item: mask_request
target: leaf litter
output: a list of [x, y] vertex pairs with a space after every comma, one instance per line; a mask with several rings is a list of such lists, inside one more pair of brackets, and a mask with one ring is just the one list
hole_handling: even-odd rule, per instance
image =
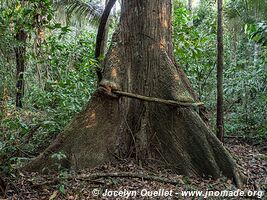
[[[139, 192], [144, 189], [148, 191], [173, 191], [180, 194], [183, 191], [222, 191], [226, 190], [233, 191], [238, 190], [231, 179], [222, 178], [215, 180], [190, 177], [175, 174], [169, 170], [160, 168], [153, 166], [148, 166], [142, 167], [132, 162], [124, 162], [126, 163], [106, 164], [96, 167], [76, 172], [70, 171], [51, 174], [27, 173], [23, 173], [19, 172], [12, 176], [5, 177], [5, 180], [8, 185], [5, 197], [0, 198], [0, 199], [23, 200], [47, 200], [64, 199], [68, 200], [99, 199], [127, 199], [121, 197], [104, 197], [100, 195], [94, 196], [93, 192], [95, 189], [100, 193], [105, 192], [106, 189], [110, 191], [135, 191]], [[243, 173], [247, 176], [247, 180], [244, 186], [241, 190], [260, 191], [267, 193], [267, 154], [260, 153], [257, 148], [241, 142], [236, 139], [227, 139], [225, 146], [231, 152]], [[143, 197], [139, 195], [130, 197], [128, 199], [204, 199], [204, 197], [183, 197], [179, 194], [166, 197]], [[205, 199], [258, 199], [258, 196], [250, 197], [217, 197], [211, 196]], [[260, 198], [267, 199], [267, 194]], [[110, 174], [119, 176], [108, 176]]]

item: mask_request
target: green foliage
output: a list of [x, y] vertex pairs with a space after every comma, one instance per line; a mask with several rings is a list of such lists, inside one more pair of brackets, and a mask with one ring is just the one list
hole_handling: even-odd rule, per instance
[[[255, 21], [264, 19], [260, 14], [256, 16], [250, 13], [258, 6], [249, 1], [249, 5], [244, 5], [242, 0], [228, 2], [225, 9], [227, 15], [226, 19], [224, 40], [225, 46], [224, 92], [225, 104], [225, 130], [226, 134], [244, 136], [248, 141], [259, 143], [263, 142], [267, 137], [266, 104], [267, 92], [266, 46], [266, 23]], [[178, 62], [185, 71], [189, 78], [193, 86], [200, 96], [200, 100], [204, 101], [209, 111], [211, 127], [214, 127], [216, 115], [216, 78], [215, 74], [216, 54], [216, 12], [214, 2], [208, 1], [202, 1], [199, 7], [191, 13], [182, 4], [176, 3], [174, 11], [174, 41], [175, 55]], [[263, 14], [264, 10], [257, 10]]]
[[2, 0], [0, 6], [0, 43], [1, 41], [0, 50], [0, 79], [4, 81], [0, 81], [0, 97], [2, 99], [5, 88], [9, 95], [11, 95], [15, 93], [13, 85], [15, 84], [15, 74], [16, 64], [14, 48], [21, 46], [25, 46], [27, 44], [22, 43], [15, 38], [21, 29], [27, 34], [29, 40], [35, 40], [39, 37], [38, 32], [41, 29], [45, 27], [53, 24], [52, 20], [54, 11], [52, 5], [52, 1], [50, 0], [41, 1], [41, 0], [22, 1], [16, 0]]
[[[22, 1], [16, 0], [9, 1], [5, 0], [6, 1], [3, 1], [0, 8], [1, 10], [1, 27], [5, 29], [8, 29], [14, 33], [15, 33], [22, 28], [28, 32], [31, 32], [38, 23], [42, 23], [42, 25], [45, 25], [49, 23], [52, 18], [53, 11], [52, 6], [52, 1], [50, 0], [41, 1], [41, 0]], [[41, 16], [43, 17], [38, 17]]]
[[259, 22], [261, 23], [246, 24], [245, 27], [245, 32], [248, 36], [248, 38], [263, 46], [267, 46], [267, 22]]
[[69, 22], [70, 18], [75, 18], [81, 20], [81, 16], [82, 16], [87, 19], [86, 20], [94, 23], [99, 21], [104, 8], [103, 7], [99, 1], [94, 1], [90, 0], [85, 1], [81, 0], [54, 0], [54, 3], [58, 9], [62, 11], [63, 9], [68, 19], [67, 19]]
[[173, 21], [174, 31], [174, 50], [176, 59], [181, 66], [184, 70], [191, 81], [194, 87], [200, 96], [201, 99], [205, 98], [204, 92], [204, 88], [211, 87], [211, 86], [208, 80], [212, 73], [215, 66], [216, 50], [216, 46], [214, 45], [214, 41], [216, 38], [216, 31], [215, 27], [216, 23], [215, 18], [215, 12], [211, 12], [208, 14], [204, 15], [204, 9], [207, 9], [207, 5], [212, 11], [212, 6], [208, 3], [198, 9], [194, 14], [189, 11], [184, 7], [178, 4], [174, 10], [174, 17]]
[[[35, 77], [31, 76], [35, 69], [33, 67], [33, 71], [26, 75], [26, 79], [29, 84], [37, 86], [29, 91], [27, 95], [29, 103], [28, 104], [38, 109], [43, 109], [49, 106], [50, 110], [56, 113], [60, 112], [58, 117], [64, 119], [68, 119], [68, 116], [80, 110], [84, 102], [88, 100], [90, 93], [94, 90], [95, 82], [95, 70], [97, 63], [94, 58], [94, 39], [95, 35], [91, 33], [85, 32], [75, 38], [70, 35], [66, 36], [61, 42], [58, 38], [58, 36], [51, 35], [43, 46], [42, 58], [37, 60], [36, 59], [36, 64], [43, 63], [43, 76], [41, 81], [41, 85], [43, 85], [43, 90], [39, 89], [38, 84]], [[63, 110], [64, 115], [61, 115]]]
[[227, 105], [226, 122], [226, 129], [227, 133], [240, 135], [249, 139], [246, 141], [253, 141], [258, 143], [267, 139], [266, 126], [267, 122], [265, 118], [266, 102], [266, 81], [267, 77], [266, 64], [266, 46], [267, 42], [266, 29], [266, 16], [267, 1], [255, 0], [237, 0], [233, 1], [228, 1], [225, 8], [228, 32], [226, 43], [229, 49], [226, 53], [226, 58], [227, 66], [225, 73], [225, 94]]
[[[14, 100], [9, 97], [9, 101], [5, 103], [5, 108], [1, 114], [0, 137], [3, 139], [0, 146], [1, 150], [1, 157], [5, 162], [5, 166], [10, 163], [9, 167], [15, 167], [21, 163], [17, 160], [25, 161], [24, 157], [32, 157], [38, 152], [42, 151], [70, 120], [74, 114], [81, 110], [83, 106], [88, 100], [95, 87], [95, 71], [97, 64], [93, 58], [94, 50], [94, 44], [95, 34], [84, 31], [83, 33], [76, 37], [69, 34], [65, 35], [61, 40], [58, 35], [52, 35], [48, 37], [42, 47], [42, 56], [36, 57], [29, 55], [31, 62], [25, 74], [25, 80], [27, 83], [27, 88], [25, 91], [25, 109], [16, 111], [14, 107]], [[41, 68], [41, 80], [36, 79], [36, 64]], [[12, 159], [12, 153], [14, 156]]]
[[[265, 116], [266, 114], [267, 96], [266, 89], [267, 89], [266, 85], [267, 71], [265, 67], [266, 65], [266, 49], [262, 48], [258, 54], [258, 55], [253, 54], [252, 59], [248, 59], [247, 53], [251, 53], [249, 51], [243, 54], [239, 53], [240, 57], [235, 65], [234, 63], [226, 70], [225, 93], [226, 101], [228, 105], [227, 114], [226, 113], [227, 121], [227, 125], [226, 129], [228, 132], [245, 136], [259, 142], [264, 140], [267, 136], [266, 131], [266, 127], [267, 121]], [[252, 47], [261, 48], [255, 44]], [[244, 51], [244, 47], [241, 45], [242, 50], [239, 51]]]
[[[95, 71], [97, 64], [94, 58], [95, 33], [81, 30], [79, 34], [72, 31], [71, 27], [65, 26], [53, 21], [54, 15], [54, 11], [51, 1], [45, 1], [33, 0], [24, 5], [19, 1], [14, 1], [2, 4], [0, 16], [0, 40], [2, 44], [0, 48], [0, 112], [0, 165], [1, 171], [7, 172], [17, 167], [30, 158], [35, 156], [44, 149], [69, 121], [75, 113], [81, 110], [84, 105], [88, 100], [95, 87]], [[15, 81], [15, 73], [16, 65], [14, 52], [14, 48], [19, 45], [15, 38], [16, 33], [21, 27], [28, 33], [27, 47], [26, 70], [24, 74], [26, 84], [24, 98], [24, 108], [19, 110], [14, 107]], [[38, 28], [42, 28], [45, 33], [42, 43], [36, 46], [37, 33]], [[41, 23], [39, 20], [37, 26], [35, 18], [37, 15], [41, 15]]]
[[[54, 1], [47, 0], [43, 1], [39, 0], [23, 1], [15, 0], [9, 1], [5, 0], [1, 2], [0, 12], [0, 113], [0, 170], [8, 172], [35, 156], [46, 148], [49, 144], [71, 119], [85, 105], [96, 86], [96, 80], [95, 71], [98, 65], [94, 58], [95, 38], [96, 31], [91, 27], [86, 30], [81, 29], [77, 31], [58, 19], [55, 12]], [[266, 17], [262, 14], [267, 12], [259, 8], [256, 15], [250, 13], [257, 7], [251, 0], [245, 6], [242, 0], [236, 0], [227, 2], [225, 10], [226, 14], [225, 33], [225, 67], [224, 71], [225, 119], [225, 130], [227, 134], [244, 136], [257, 143], [262, 142], [267, 139], [267, 121], [266, 117], [267, 103], [267, 78]], [[190, 13], [183, 4], [176, 0], [173, 15], [173, 34], [175, 57], [188, 76], [193, 86], [206, 106], [210, 114], [211, 127], [214, 126], [216, 107], [216, 77], [215, 73], [216, 55], [216, 12], [213, 0], [202, 0], [200, 6]], [[28, 33], [25, 79], [24, 109], [17, 110], [14, 106], [15, 86], [16, 79], [15, 75], [16, 63], [13, 49], [21, 45], [15, 38], [17, 33], [22, 27]], [[64, 2], [68, 2], [67, 13], [78, 13], [88, 5], [81, 1], [66, 1], [62, 0], [60, 6]], [[38, 32], [41, 28], [44, 32], [43, 41], [37, 46]], [[54, 154], [54, 159], [64, 159], [64, 153]], [[64, 194], [64, 184], [59, 190]], [[76, 16], [74, 22], [80, 22]], [[88, 9], [95, 9], [95, 7], [88, 7]], [[266, 1], [261, 1], [264, 6]], [[35, 20], [38, 15], [40, 20]]]
[[227, 18], [230, 19], [239, 19], [240, 23], [251, 23], [256, 22], [259, 20], [266, 20], [267, 18], [266, 12], [267, 8], [267, 1], [265, 0], [232, 0], [226, 2], [225, 10]]

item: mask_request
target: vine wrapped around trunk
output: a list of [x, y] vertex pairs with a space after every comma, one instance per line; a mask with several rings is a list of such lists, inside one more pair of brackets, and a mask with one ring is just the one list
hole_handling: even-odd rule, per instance
[[224, 175], [235, 180], [237, 184], [241, 186], [241, 178], [234, 161], [222, 144], [208, 128], [196, 112], [190, 107], [168, 105], [145, 101], [117, 95], [111, 91], [116, 90], [148, 97], [153, 97], [175, 101], [182, 99], [192, 99], [189, 92], [182, 82], [179, 71], [173, 62], [173, 52], [171, 36], [171, 0], [123, 0], [121, 17], [119, 26], [113, 37], [110, 48], [103, 63], [103, 77], [98, 88], [93, 95], [86, 108], [78, 114], [50, 146], [41, 154], [24, 167], [24, 169], [36, 171], [55, 166], [55, 162], [51, 156], [55, 152], [63, 152], [68, 158], [61, 161], [61, 165], [76, 169], [80, 169], [93, 166], [121, 158], [126, 159], [132, 158], [143, 164], [155, 163], [171, 168], [177, 172], [182, 174], [217, 178]]

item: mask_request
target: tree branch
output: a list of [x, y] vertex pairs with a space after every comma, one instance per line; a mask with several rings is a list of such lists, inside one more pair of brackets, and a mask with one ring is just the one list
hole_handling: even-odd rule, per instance
[[125, 92], [117, 90], [112, 90], [113, 93], [119, 95], [128, 97], [141, 100], [150, 102], [154, 102], [167, 105], [176, 106], [183, 106], [187, 107], [194, 106], [200, 106], [205, 104], [202, 102], [192, 102], [192, 100], [188, 98], [184, 97], [182, 97], [177, 101], [171, 100], [167, 100], [154, 97], [149, 97], [141, 95], [131, 93], [127, 92]]
[[[101, 45], [105, 36], [105, 30], [107, 22], [110, 12], [116, 1], [117, 0], [109, 0], [109, 1], [106, 6], [102, 15], [101, 18], [98, 30], [96, 41], [95, 54], [95, 58], [98, 59], [101, 53]], [[98, 68], [96, 73], [97, 73], [99, 83], [101, 81], [102, 77], [101, 69], [99, 68]]]

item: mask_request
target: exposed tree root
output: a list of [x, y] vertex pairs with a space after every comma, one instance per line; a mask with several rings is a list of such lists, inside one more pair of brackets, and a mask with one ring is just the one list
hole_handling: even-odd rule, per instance
[[[235, 162], [229, 153], [192, 108], [179, 106], [173, 106], [174, 102], [178, 102], [181, 97], [192, 97], [182, 80], [178, 70], [169, 56], [172, 50], [171, 39], [171, 15], [162, 15], [171, 9], [170, 0], [136, 1], [128, 1], [123, 1], [124, 10], [128, 13], [122, 13], [121, 23], [114, 35], [110, 48], [104, 61], [103, 78], [99, 84], [99, 88], [93, 95], [86, 108], [79, 113], [49, 147], [41, 154], [23, 168], [29, 171], [41, 171], [45, 168], [51, 168], [57, 166], [56, 164], [74, 169], [82, 169], [113, 161], [117, 158], [134, 158], [137, 162], [147, 164], [151, 163], [160, 164], [164, 163], [170, 168], [177, 173], [189, 176], [194, 176], [217, 179], [223, 175], [235, 181], [237, 185], [241, 187], [242, 179]], [[58, 161], [52, 159], [52, 154], [60, 152], [66, 154], [66, 159]], [[121, 94], [137, 98], [119, 98], [111, 91], [125, 91]], [[136, 10], [141, 9], [140, 5], [145, 7], [142, 11], [142, 21], [138, 20], [140, 16], [136, 15]], [[159, 99], [171, 100], [171, 105], [159, 104]], [[149, 38], [142, 33], [150, 33]], [[153, 9], [157, 12], [149, 12]], [[151, 99], [146, 97], [158, 97]]]

